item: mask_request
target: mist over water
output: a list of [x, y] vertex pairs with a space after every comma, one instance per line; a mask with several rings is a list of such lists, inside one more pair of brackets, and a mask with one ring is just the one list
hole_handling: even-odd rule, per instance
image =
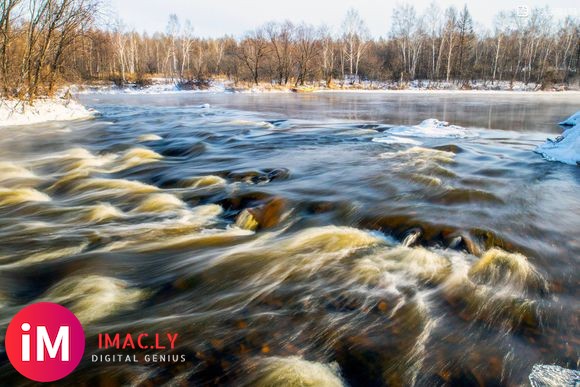
[[[102, 113], [94, 120], [0, 129], [0, 324], [4, 330], [13, 315], [28, 303], [53, 300], [72, 309], [84, 325], [88, 346], [83, 363], [66, 381], [110, 385], [162, 383], [201, 385], [437, 385], [524, 385], [535, 364], [552, 364], [571, 369], [578, 369], [578, 258], [580, 251], [580, 168], [544, 160], [531, 150], [562, 130], [554, 124], [578, 110], [578, 97], [529, 95], [320, 93], [310, 94], [183, 94], [155, 95], [84, 95], [82, 101]], [[97, 334], [104, 332], [178, 332], [178, 346], [173, 353], [186, 354], [186, 363], [92, 364], [89, 356], [98, 353]], [[0, 379], [9, 383], [24, 382], [9, 364], [0, 345]]]

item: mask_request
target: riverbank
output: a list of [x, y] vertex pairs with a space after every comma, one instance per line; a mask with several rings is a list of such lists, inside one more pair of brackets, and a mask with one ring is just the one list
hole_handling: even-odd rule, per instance
[[96, 112], [92, 109], [87, 108], [78, 102], [69, 99], [55, 98], [37, 99], [31, 104], [25, 101], [0, 99], [0, 127], [22, 125], [29, 125], [52, 121], [65, 121], [90, 118], [94, 116]]
[[115, 85], [111, 83], [104, 83], [77, 85], [73, 85], [70, 89], [73, 94], [151, 94], [188, 92], [193, 93], [221, 92], [232, 93], [307, 93], [330, 92], [376, 92], [382, 93], [403, 92], [413, 92], [417, 93], [430, 92], [452, 93], [495, 92], [534, 93], [552, 93], [575, 92], [580, 94], [580, 89], [566, 85], [554, 85], [550, 87], [544, 87], [540, 84], [517, 82], [496, 82], [474, 81], [467, 83], [419, 81], [407, 82], [365, 82], [354, 84], [348, 84], [335, 81], [328, 87], [323, 81], [302, 86], [286, 85], [264, 82], [257, 84], [245, 82], [235, 82], [224, 79], [213, 80], [198, 88], [180, 85], [177, 81], [164, 78], [153, 78], [148, 85], [129, 83], [123, 86]]

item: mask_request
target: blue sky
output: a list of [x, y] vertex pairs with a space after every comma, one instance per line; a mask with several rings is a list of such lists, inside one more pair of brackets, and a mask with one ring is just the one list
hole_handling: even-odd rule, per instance
[[[108, 0], [111, 9], [121, 17], [130, 28], [134, 28], [138, 31], [165, 31], [169, 15], [174, 12], [183, 20], [188, 19], [192, 21], [197, 36], [214, 37], [229, 34], [237, 37], [249, 30], [270, 20], [280, 21], [288, 19], [294, 22], [303, 21], [317, 25], [324, 24], [338, 29], [347, 10], [351, 7], [357, 9], [366, 22], [373, 37], [386, 36], [390, 28], [391, 10], [398, 1], [384, 0], [286, 0], [282, 1], [274, 0]], [[559, 18], [568, 13], [580, 18], [580, 7], [576, 0], [518, 0], [514, 1], [498, 0], [471, 1], [437, 0], [441, 9], [453, 4], [460, 9], [466, 2], [475, 21], [486, 27], [491, 27], [494, 15], [501, 10], [512, 10], [520, 6], [532, 7], [549, 5], [555, 16]], [[421, 11], [427, 7], [432, 0], [408, 1]]]

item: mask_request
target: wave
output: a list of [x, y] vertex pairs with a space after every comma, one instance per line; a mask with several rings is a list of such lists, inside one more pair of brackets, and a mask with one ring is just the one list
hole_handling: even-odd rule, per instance
[[22, 259], [13, 262], [5, 265], [1, 265], [0, 267], [5, 268], [19, 267], [61, 259], [71, 257], [85, 251], [89, 244], [88, 242], [83, 242], [79, 244], [67, 247], [49, 249], [28, 255]]
[[472, 265], [459, 270], [455, 270], [443, 285], [443, 295], [448, 302], [463, 309], [463, 313], [471, 319], [483, 321], [492, 326], [509, 331], [515, 329], [523, 324], [534, 327], [542, 324], [543, 315], [537, 299], [548, 293], [548, 283], [537, 271], [524, 255], [516, 253], [510, 253], [497, 248], [492, 248], [483, 254], [481, 258]]
[[137, 141], [142, 142], [146, 142], [159, 141], [163, 139], [161, 136], [154, 134], [146, 134], [139, 136], [137, 139]]
[[108, 203], [101, 203], [89, 207], [85, 210], [86, 212], [82, 218], [85, 222], [94, 223], [100, 223], [108, 221], [116, 220], [124, 217], [125, 215], [122, 211], [112, 205]]
[[213, 175], [209, 175], [205, 176], [197, 177], [185, 179], [180, 185], [185, 187], [192, 188], [199, 188], [213, 186], [222, 186], [227, 184], [226, 180], [221, 177]]
[[28, 169], [10, 162], [0, 162], [0, 182], [11, 179], [16, 178], [34, 178], [37, 176]]
[[312, 361], [308, 361], [298, 356], [293, 356], [289, 357], [268, 357], [255, 360], [247, 367], [251, 370], [251, 374], [247, 379], [243, 385], [248, 386], [267, 387], [274, 386], [309, 386], [332, 387], [340, 387], [345, 386], [340, 374], [338, 364], [334, 363], [326, 364]]
[[160, 189], [154, 186], [143, 183], [138, 181], [121, 179], [93, 178], [86, 178], [88, 179], [83, 179], [78, 182], [72, 184], [71, 192], [87, 192], [85, 191], [100, 192], [107, 191], [112, 194], [125, 193], [151, 193], [159, 191]]
[[139, 206], [134, 209], [133, 212], [146, 213], [153, 213], [170, 211], [185, 208], [186, 204], [174, 195], [166, 193], [157, 193], [149, 196], [141, 202]]
[[0, 207], [22, 204], [28, 202], [48, 202], [52, 199], [46, 194], [31, 188], [20, 188], [12, 189], [0, 188]]
[[133, 288], [125, 281], [115, 278], [96, 275], [82, 276], [78, 275], [64, 279], [52, 287], [45, 293], [40, 301], [48, 301], [62, 304], [70, 308], [84, 325], [97, 320], [100, 320], [121, 310], [128, 310], [132, 309], [141, 301], [147, 297], [147, 293], [140, 289]]
[[413, 139], [404, 137], [396, 136], [390, 136], [386, 137], [376, 137], [372, 139], [373, 142], [389, 144], [402, 144], [419, 145], [422, 143], [421, 142]]

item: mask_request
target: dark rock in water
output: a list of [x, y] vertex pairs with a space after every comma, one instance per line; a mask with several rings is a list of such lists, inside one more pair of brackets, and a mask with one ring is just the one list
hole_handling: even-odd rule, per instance
[[482, 251], [479, 245], [470, 234], [466, 232], [456, 233], [454, 232], [447, 236], [446, 237], [448, 247], [457, 250], [464, 250], [471, 254], [475, 256], [480, 256]]
[[566, 386], [575, 387], [580, 384], [580, 371], [567, 369], [556, 365], [545, 365], [537, 364], [533, 366], [531, 374], [529, 376], [530, 384], [534, 387], [555, 387], [557, 386], [568, 387]]
[[259, 206], [243, 210], [238, 216], [236, 223], [241, 228], [252, 230], [262, 229], [274, 227], [279, 224], [286, 204], [286, 202], [283, 198], [275, 197], [274, 198]]
[[445, 145], [437, 146], [432, 149], [434, 149], [442, 151], [451, 152], [456, 154], [464, 152], [463, 151], [463, 149], [457, 145], [455, 144], [447, 144]]
[[128, 143], [117, 143], [112, 145], [105, 148], [98, 152], [99, 155], [103, 155], [111, 153], [116, 153], [123, 152], [130, 149], [134, 146], [134, 144]]
[[468, 234], [462, 234], [461, 237], [467, 251], [471, 254], [477, 256], [481, 255], [481, 249], [478, 243]]
[[267, 175], [270, 181], [279, 180], [285, 180], [289, 178], [290, 176], [290, 172], [288, 169], [284, 168], [276, 168], [278, 169], [267, 170]]
[[367, 347], [361, 348], [360, 342], [355, 338], [349, 338], [335, 348], [335, 355], [343, 376], [349, 386], [366, 386], [364, 387], [384, 386], [385, 382], [383, 378], [383, 370], [380, 365], [381, 356], [376, 352]]
[[447, 385], [451, 386], [472, 387], [479, 387], [485, 384], [479, 382], [477, 377], [469, 369], [465, 368], [458, 368], [458, 369], [451, 371], [449, 379], [447, 382]]
[[206, 145], [200, 142], [195, 144], [187, 143], [173, 143], [168, 145], [161, 149], [160, 153], [164, 156], [169, 157], [190, 157], [197, 156], [204, 153], [206, 150]]
[[282, 125], [288, 121], [289, 120], [283, 119], [280, 119], [276, 120], [270, 120], [264, 121], [271, 124], [277, 127], [281, 126]]
[[250, 171], [238, 173], [230, 173], [227, 177], [232, 180], [242, 182], [253, 184], [263, 184], [268, 183], [272, 181], [279, 180], [285, 180], [289, 178], [290, 174], [289, 170], [285, 168], [276, 168], [274, 169], [268, 169], [256, 171]]
[[406, 247], [411, 247], [416, 244], [419, 240], [423, 233], [423, 231], [419, 228], [413, 228], [407, 232], [403, 240], [402, 245]]
[[339, 204], [335, 202], [331, 201], [315, 201], [317, 202], [308, 203], [306, 206], [306, 211], [309, 213], [314, 214], [318, 214], [330, 212], [335, 211], [339, 206]]
[[240, 194], [220, 200], [216, 203], [221, 205], [226, 211], [240, 211], [246, 208], [254, 207], [260, 205], [264, 203], [268, 200], [274, 197], [272, 194], [265, 192], [258, 191], [249, 192]]
[[354, 128], [361, 129], [377, 129], [382, 125], [378, 124], [359, 124], [354, 126], [356, 127]]

